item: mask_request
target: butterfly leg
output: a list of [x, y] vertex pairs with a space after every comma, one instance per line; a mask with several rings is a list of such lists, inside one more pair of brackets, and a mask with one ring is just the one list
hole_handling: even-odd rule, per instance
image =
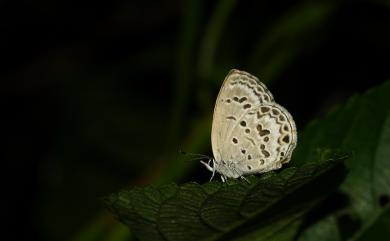
[[214, 177], [215, 171], [213, 168], [211, 179], [210, 177], [209, 183], [210, 182], [211, 182]]
[[211, 178], [210, 179], [210, 183], [214, 177], [216, 168], [215, 166], [215, 162], [214, 159], [210, 159], [208, 163], [209, 164], [212, 160], [213, 162], [213, 168], [211, 169], [213, 169]]
[[221, 175], [222, 182], [225, 182], [225, 179], [223, 175]]
[[250, 184], [250, 181], [246, 178], [244, 176], [240, 176], [240, 178], [244, 180], [249, 184]]

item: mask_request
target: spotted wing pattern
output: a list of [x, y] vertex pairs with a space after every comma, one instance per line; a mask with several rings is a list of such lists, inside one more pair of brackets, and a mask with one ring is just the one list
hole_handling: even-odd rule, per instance
[[285, 108], [274, 102], [273, 96], [266, 87], [255, 77], [246, 72], [235, 70], [231, 70], [225, 79], [217, 99], [214, 114], [212, 129], [212, 145], [215, 161], [219, 163], [226, 161], [235, 163], [240, 173], [246, 174], [266, 172], [272, 170], [277, 169], [290, 160], [292, 152], [296, 145], [297, 137], [295, 124], [292, 117]]

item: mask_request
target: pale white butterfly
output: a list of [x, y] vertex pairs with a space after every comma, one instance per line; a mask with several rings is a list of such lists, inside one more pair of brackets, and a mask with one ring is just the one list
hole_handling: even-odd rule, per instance
[[213, 118], [211, 138], [214, 158], [209, 158], [208, 163], [201, 161], [212, 173], [211, 180], [216, 172], [220, 174], [223, 182], [228, 178], [236, 178], [240, 177], [245, 179], [244, 175], [262, 173], [281, 168], [283, 163], [289, 163], [293, 151], [297, 143], [297, 132], [294, 120], [287, 110], [275, 102], [271, 92], [254, 76], [246, 72], [233, 69], [228, 74], [223, 83], [216, 101]]

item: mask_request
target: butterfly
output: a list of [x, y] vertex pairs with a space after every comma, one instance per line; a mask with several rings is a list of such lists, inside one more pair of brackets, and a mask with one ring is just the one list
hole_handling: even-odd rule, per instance
[[262, 173], [281, 168], [283, 164], [288, 163], [297, 144], [297, 131], [295, 123], [290, 113], [280, 105], [275, 102], [272, 93], [256, 77], [244, 71], [234, 69], [229, 72], [224, 81], [218, 95], [215, 105], [212, 126], [211, 139], [214, 158], [209, 158], [208, 162], [200, 161], [212, 173], [211, 182], [216, 172], [220, 174], [223, 182], [229, 178], [242, 178], [246, 180], [245, 175]]

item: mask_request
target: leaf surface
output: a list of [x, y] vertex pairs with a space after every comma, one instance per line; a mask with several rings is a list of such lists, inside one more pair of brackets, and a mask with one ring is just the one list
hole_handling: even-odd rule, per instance
[[[337, 236], [336, 231], [340, 233], [340, 240], [357, 239], [373, 226], [386, 210], [386, 205], [381, 204], [381, 199], [390, 199], [390, 99], [390, 80], [361, 96], [354, 96], [349, 102], [320, 121], [316, 121], [307, 127], [300, 139], [301, 140], [294, 156], [294, 164], [298, 165], [312, 161], [314, 156], [318, 156], [317, 152], [323, 148], [340, 148], [354, 153], [346, 162], [348, 170], [348, 176], [339, 188], [349, 199], [349, 206], [341, 213], [335, 213], [325, 221], [320, 221], [307, 230], [308, 233], [317, 231], [321, 234], [317, 240], [338, 240], [331, 237]], [[329, 232], [329, 220], [337, 220], [332, 223], [334, 232]], [[351, 226], [348, 222], [352, 222], [354, 227], [344, 227]], [[299, 240], [310, 240], [303, 238]]]
[[[342, 162], [347, 156], [336, 156], [332, 159], [309, 163], [298, 168], [294, 167], [287, 168], [276, 174], [268, 175], [262, 178], [253, 176], [249, 177], [250, 185], [240, 180], [230, 180], [229, 183], [212, 182], [201, 185], [196, 183], [187, 183], [180, 186], [173, 184], [151, 187], [124, 190], [105, 199], [107, 206], [120, 220], [131, 228], [140, 240], [226, 240], [230, 239], [245, 240], [251, 240], [255, 237], [269, 237], [278, 234], [278, 230], [283, 229], [294, 223], [298, 227], [300, 217], [315, 203], [337, 187], [345, 174]], [[296, 229], [292, 229], [290, 235], [285, 234], [290, 237], [295, 233]], [[311, 197], [305, 196], [307, 192], [312, 193]], [[258, 222], [262, 223], [259, 229]]]

